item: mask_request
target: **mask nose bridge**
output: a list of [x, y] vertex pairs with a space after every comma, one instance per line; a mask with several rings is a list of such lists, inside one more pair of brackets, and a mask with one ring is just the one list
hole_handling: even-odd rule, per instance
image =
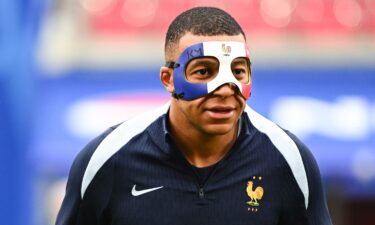
[[223, 59], [219, 59], [219, 68], [218, 73], [214, 80], [210, 81], [207, 85], [208, 85], [209, 92], [213, 91], [224, 85], [229, 84], [234, 85], [241, 93], [241, 84], [234, 76], [232, 72], [231, 66], [232, 62], [235, 58], [236, 57], [230, 57], [230, 56], [224, 60]]

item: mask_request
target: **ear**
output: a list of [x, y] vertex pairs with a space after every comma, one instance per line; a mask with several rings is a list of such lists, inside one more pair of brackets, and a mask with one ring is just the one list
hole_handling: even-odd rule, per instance
[[164, 66], [160, 68], [160, 79], [162, 83], [166, 89], [169, 93], [173, 93], [174, 91], [173, 74], [173, 70], [171, 68], [165, 67]]

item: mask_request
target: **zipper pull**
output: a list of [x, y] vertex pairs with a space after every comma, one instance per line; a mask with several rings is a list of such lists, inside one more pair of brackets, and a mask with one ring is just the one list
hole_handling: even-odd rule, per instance
[[200, 199], [203, 199], [205, 194], [204, 191], [204, 189], [203, 188], [199, 188], [199, 190], [198, 194]]

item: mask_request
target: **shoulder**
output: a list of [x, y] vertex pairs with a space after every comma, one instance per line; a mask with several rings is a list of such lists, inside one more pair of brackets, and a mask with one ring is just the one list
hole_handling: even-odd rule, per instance
[[310, 149], [294, 134], [292, 132], [283, 129], [286, 134], [292, 139], [298, 148], [299, 151], [302, 157], [305, 167], [309, 165], [314, 164], [314, 166], [317, 166], [315, 158], [312, 153]]
[[79, 206], [81, 198], [80, 190], [81, 190], [82, 179], [86, 170], [88, 164], [94, 152], [97, 147], [105, 137], [109, 135], [117, 127], [111, 127], [88, 143], [79, 153], [76, 157], [70, 169], [69, 175], [66, 188], [66, 192], [63, 204], [62, 204], [60, 212], [64, 212], [59, 219], [64, 220], [68, 219], [70, 214], [74, 212], [70, 208], [74, 208], [78, 211]]
[[115, 172], [117, 161], [116, 153], [122, 149], [134, 137], [143, 132], [151, 124], [168, 110], [169, 104], [158, 109], [138, 115], [134, 118], [108, 129], [100, 135], [88, 143], [79, 153], [76, 157], [71, 167], [66, 188], [65, 196], [59, 214], [56, 224], [71, 224], [76, 223], [78, 215], [86, 220], [91, 221], [95, 215], [89, 215], [87, 210], [91, 211], [94, 207], [96, 213], [104, 209], [108, 201], [111, 197], [112, 193], [112, 188], [115, 182]]
[[[81, 152], [76, 161], [82, 161], [85, 163], [78, 163], [81, 164], [86, 165], [85, 168], [81, 168], [81, 171], [85, 171], [82, 177], [81, 192], [81, 196], [82, 198], [88, 186], [94, 178], [97, 173], [109, 159], [113, 157], [122, 147], [129, 143], [131, 139], [143, 132], [146, 128], [161, 116], [166, 113], [169, 107], [169, 102], [163, 106], [147, 112], [138, 115], [124, 122], [112, 129], [108, 132], [95, 139], [93, 144], [89, 144], [89, 147], [85, 148], [82, 153]], [[85, 157], [79, 157], [81, 154]]]
[[276, 124], [270, 120], [264, 117], [247, 106], [245, 111], [249, 120], [251, 124], [254, 128], [268, 137], [272, 143], [282, 154], [286, 159], [299, 160], [294, 157], [299, 157], [303, 154], [309, 152], [308, 148], [292, 133], [280, 127]]
[[91, 158], [95, 151], [98, 146], [102, 141], [104, 139], [112, 132], [116, 129], [117, 125], [109, 128], [101, 134], [95, 138], [90, 141], [78, 154], [75, 158], [71, 167], [69, 176], [71, 180], [75, 180], [80, 181], [82, 178], [85, 170]]

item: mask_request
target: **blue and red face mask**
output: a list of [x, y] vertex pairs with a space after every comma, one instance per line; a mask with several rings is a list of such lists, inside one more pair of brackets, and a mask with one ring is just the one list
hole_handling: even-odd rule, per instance
[[192, 100], [207, 95], [223, 85], [227, 84], [231, 84], [235, 85], [238, 92], [241, 96], [247, 100], [250, 96], [251, 90], [251, 65], [249, 55], [249, 51], [245, 42], [212, 41], [194, 44], [188, 47], [181, 54], [176, 62], [167, 62], [166, 66], [174, 69], [174, 73], [173, 78], [175, 90], [173, 95], [178, 98], [186, 100]]

